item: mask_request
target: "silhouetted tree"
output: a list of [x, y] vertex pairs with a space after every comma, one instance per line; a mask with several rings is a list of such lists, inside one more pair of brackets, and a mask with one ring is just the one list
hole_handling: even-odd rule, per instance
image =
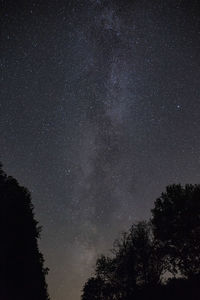
[[152, 211], [153, 216], [152, 221], [155, 238], [160, 241], [166, 257], [170, 263], [168, 266], [168, 270], [175, 274], [178, 273], [189, 278], [200, 274], [200, 185], [186, 185], [183, 187], [179, 184], [177, 185], [171, 185], [166, 188], [166, 192], [162, 193], [161, 197], [156, 200], [154, 209]]
[[105, 299], [103, 289], [104, 291], [105, 285], [105, 284], [103, 280], [101, 278], [97, 277], [92, 277], [90, 278], [89, 278], [85, 285], [84, 284], [83, 291], [82, 300], [101, 300]]
[[[137, 295], [141, 289], [148, 288], [158, 285], [160, 283], [161, 275], [163, 270], [162, 259], [159, 260], [159, 253], [153, 238], [150, 223], [144, 222], [140, 222], [133, 225], [130, 230], [122, 235], [120, 239], [115, 241], [113, 251], [113, 257], [106, 257], [103, 255], [97, 259], [95, 273], [96, 277], [94, 278], [101, 280], [101, 299], [105, 299], [109, 300], [116, 299], [127, 299], [125, 300], [131, 299]], [[86, 293], [86, 289], [84, 289], [82, 299], [86, 300], [90, 299]], [[86, 287], [91, 286], [91, 280], [84, 286]], [[90, 296], [94, 289], [90, 289]], [[94, 287], [94, 281], [92, 281], [93, 285]]]
[[0, 299], [5, 300], [49, 300], [45, 278], [47, 271], [43, 266], [44, 260], [42, 255], [39, 251], [37, 241], [40, 235], [40, 228], [34, 218], [33, 207], [30, 194], [27, 189], [19, 185], [17, 181], [12, 177], [6, 175], [0, 165], [0, 235], [1, 239], [0, 254]]
[[102, 255], [97, 259], [96, 263], [96, 267], [95, 272], [96, 277], [101, 279], [104, 284], [104, 288], [103, 295], [106, 296], [106, 299], [113, 299], [116, 289], [117, 287], [117, 291], [119, 289], [119, 285], [117, 280], [116, 279], [116, 260], [114, 257], [112, 258]]
[[[196, 299], [200, 292], [200, 185], [186, 185], [183, 187], [180, 185], [171, 185], [166, 188], [166, 192], [162, 194], [160, 198], [156, 200], [154, 209], [152, 210], [153, 216], [150, 222], [140, 222], [133, 224], [129, 231], [124, 233], [119, 240], [115, 241], [111, 257], [107, 257], [103, 255], [98, 258], [96, 262], [95, 276], [86, 283], [83, 291], [82, 300], [98, 299], [107, 300], [134, 300], [152, 299], [156, 300], [181, 299], [181, 300]], [[169, 276], [169, 272], [179, 275], [172, 278]]]
[[151, 224], [152, 223], [144, 222], [138, 222], [137, 224], [133, 224], [130, 230], [130, 244], [135, 257], [135, 264], [136, 282], [138, 286], [153, 286], [159, 284], [161, 280], [161, 276], [164, 270], [164, 265], [163, 256], [158, 243], [154, 238], [152, 231]]

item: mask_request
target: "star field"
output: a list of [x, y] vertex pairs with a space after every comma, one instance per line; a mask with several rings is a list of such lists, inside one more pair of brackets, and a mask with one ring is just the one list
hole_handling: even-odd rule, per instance
[[50, 271], [47, 278], [51, 300], [79, 300], [82, 286], [91, 273], [97, 255], [108, 252], [115, 238], [134, 221], [149, 217], [153, 202], [169, 183], [200, 183], [200, 91], [199, 87], [200, 69], [200, 13], [198, 1], [163, 0], [155, 1], [105, 1], [101, 0], [53, 1], [30, 1], [2, 1], [0, 48], [1, 85], [0, 90], [0, 158], [7, 173], [15, 177], [31, 191], [37, 219], [43, 227], [40, 246]]

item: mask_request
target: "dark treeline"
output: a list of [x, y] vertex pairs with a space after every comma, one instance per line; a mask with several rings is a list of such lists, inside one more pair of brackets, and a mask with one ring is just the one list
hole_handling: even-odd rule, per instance
[[47, 272], [43, 265], [44, 261], [43, 257], [38, 248], [38, 243], [37, 241], [40, 235], [40, 229], [37, 222], [34, 218], [33, 207], [30, 194], [27, 189], [19, 185], [17, 181], [12, 177], [8, 176], [3, 172], [1, 164], [0, 165], [0, 234], [1, 238], [0, 257], [0, 300], [48, 300], [47, 285], [46, 286], [45, 276]]
[[83, 288], [82, 300], [106, 300], [153, 299], [198, 299], [200, 292], [200, 185], [172, 185], [167, 187], [165, 192], [155, 202], [151, 219], [147, 222], [143, 221], [135, 224], [117, 240], [114, 243], [111, 255], [107, 257], [103, 255], [97, 259], [94, 273], [92, 277], [88, 279]]

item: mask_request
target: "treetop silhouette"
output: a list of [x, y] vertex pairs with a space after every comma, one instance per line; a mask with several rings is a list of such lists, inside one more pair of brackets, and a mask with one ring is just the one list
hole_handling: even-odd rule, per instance
[[10, 176], [7, 176], [0, 165], [0, 228], [1, 242], [0, 253], [1, 257], [0, 274], [0, 299], [7, 300], [28, 300], [48, 300], [49, 298], [47, 290], [47, 285], [45, 279], [48, 269], [44, 268], [44, 260], [42, 255], [38, 248], [38, 239], [40, 235], [41, 228], [38, 226], [38, 222], [34, 219], [33, 205], [31, 201], [31, 196], [28, 190], [18, 184], [17, 180]]
[[123, 233], [120, 239], [115, 241], [112, 251], [112, 255], [108, 257], [102, 255], [97, 259], [95, 273], [84, 285], [83, 289], [82, 300], [96, 299], [103, 300], [157, 299], [195, 299], [200, 292], [200, 185], [185, 185], [183, 188], [180, 184], [167, 186], [165, 192], [155, 201], [155, 205], [152, 211], [152, 216], [149, 222], [143, 221], [133, 224], [127, 232]]

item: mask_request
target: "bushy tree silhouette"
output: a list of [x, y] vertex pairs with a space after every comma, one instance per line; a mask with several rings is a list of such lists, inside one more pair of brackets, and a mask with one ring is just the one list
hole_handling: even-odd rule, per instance
[[161, 242], [166, 257], [170, 263], [168, 266], [168, 270], [175, 274], [180, 274], [189, 278], [193, 277], [200, 274], [200, 185], [191, 185], [187, 184], [184, 188], [180, 184], [176, 185], [175, 184], [167, 187], [166, 192], [162, 193], [160, 198], [155, 201], [155, 206], [152, 212], [153, 216], [152, 221], [155, 238]]
[[[114, 242], [113, 254], [112, 257], [106, 257], [103, 255], [97, 259], [96, 264], [95, 277], [89, 279], [89, 280], [85, 285], [83, 291], [82, 299], [86, 300], [90, 299], [88, 295], [91, 297], [92, 293], [98, 285], [101, 297], [97, 299], [105, 299], [109, 300], [116, 299], [131, 299], [137, 295], [142, 290], [151, 288], [160, 284], [161, 276], [163, 269], [163, 261], [158, 259], [159, 253], [157, 246], [153, 238], [151, 228], [151, 224], [146, 222], [139, 222], [133, 225], [129, 231], [123, 234], [120, 239]], [[89, 289], [90, 293], [87, 293]]]
[[[200, 292], [200, 185], [186, 185], [183, 187], [180, 185], [171, 185], [166, 188], [166, 192], [161, 195], [155, 202], [155, 206], [152, 212], [152, 217], [149, 222], [140, 222], [133, 224], [129, 231], [124, 233], [119, 240], [115, 241], [111, 257], [100, 256], [96, 262], [95, 276], [89, 279], [86, 283], [83, 290], [82, 300], [98, 299], [107, 300], [136, 300], [151, 299], [158, 300], [179, 299], [184, 300], [189, 299], [196, 300]], [[174, 275], [179, 275], [173, 277], [169, 276], [170, 272]]]
[[37, 222], [34, 218], [33, 207], [30, 194], [27, 189], [19, 185], [17, 181], [12, 177], [6, 175], [2, 169], [2, 165], [0, 165], [0, 234], [1, 238], [0, 255], [0, 299], [5, 300], [45, 300], [49, 299], [47, 291], [47, 287], [45, 279], [48, 270], [43, 267], [44, 259], [38, 248], [38, 243], [37, 241], [40, 235], [40, 229]]
[[92, 277], [88, 279], [88, 280], [84, 286], [83, 291], [83, 295], [82, 299], [85, 300], [101, 300], [105, 299], [104, 291], [105, 289], [105, 282], [99, 277]]

